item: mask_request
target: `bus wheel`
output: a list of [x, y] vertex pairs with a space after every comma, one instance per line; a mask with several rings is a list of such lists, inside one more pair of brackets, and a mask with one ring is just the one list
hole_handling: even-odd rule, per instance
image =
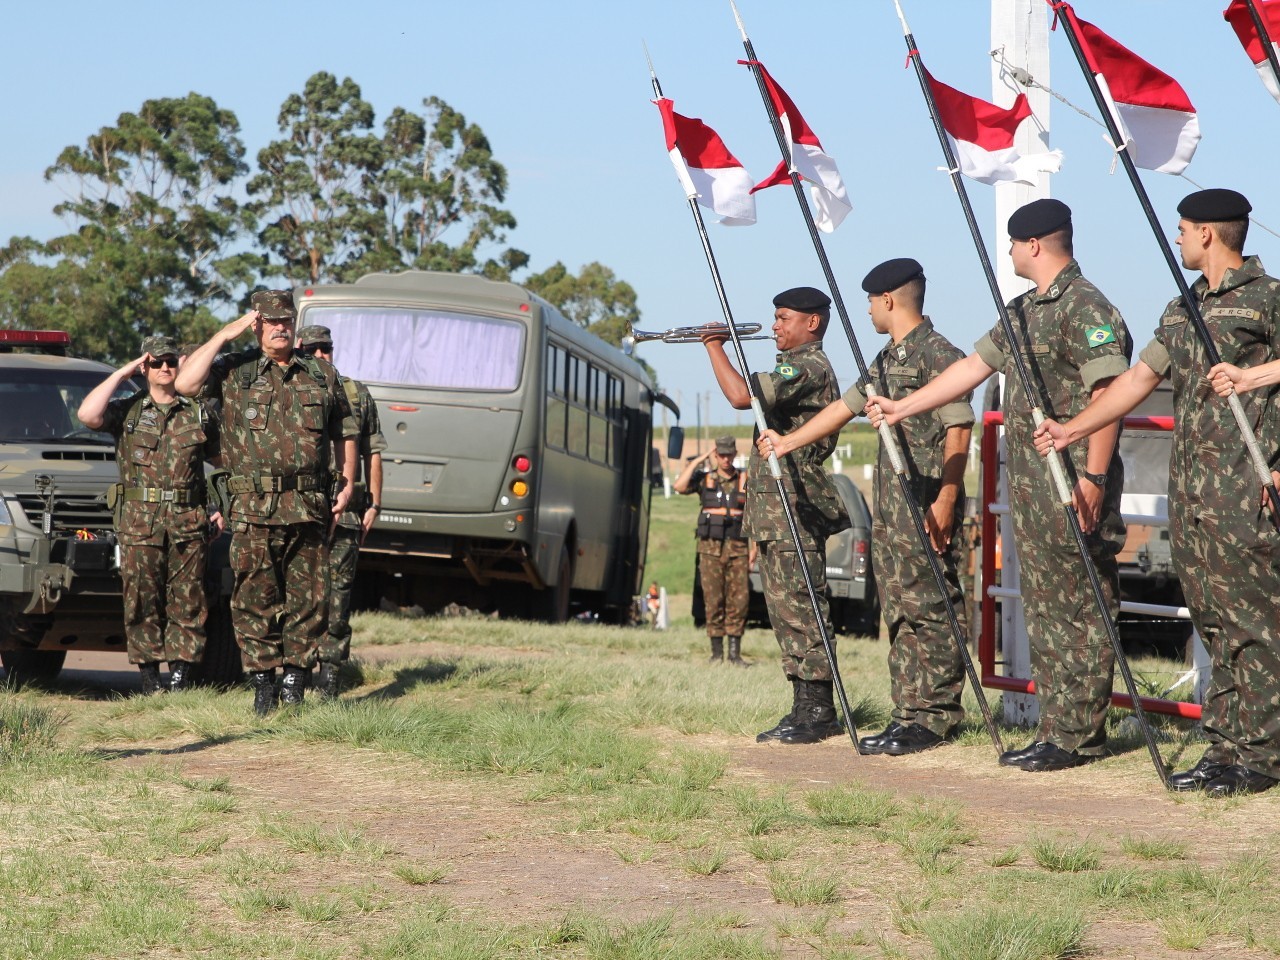
[[557, 579], [554, 585], [536, 594], [534, 601], [535, 618], [550, 623], [563, 623], [569, 618], [570, 594], [573, 573], [571, 555], [567, 544], [562, 546], [557, 569]]
[[0, 662], [5, 668], [9, 684], [14, 687], [25, 686], [29, 684], [42, 685], [52, 684], [62, 670], [66, 656], [66, 650], [38, 650], [25, 649], [0, 652]]

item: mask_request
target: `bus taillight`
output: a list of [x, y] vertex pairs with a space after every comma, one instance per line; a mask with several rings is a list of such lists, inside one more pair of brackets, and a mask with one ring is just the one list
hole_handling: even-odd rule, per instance
[[517, 497], [525, 497], [529, 491], [529, 486], [527, 482], [520, 479], [513, 481], [510, 488], [513, 495]]
[[529, 457], [524, 455], [519, 455], [514, 458], [512, 466], [518, 473], [527, 473], [531, 467], [531, 461]]

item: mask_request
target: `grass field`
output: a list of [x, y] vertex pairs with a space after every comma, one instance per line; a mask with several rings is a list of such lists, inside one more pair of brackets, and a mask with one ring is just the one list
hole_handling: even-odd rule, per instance
[[[579, 624], [556, 627], [478, 618], [411, 619], [375, 614], [358, 617], [349, 689], [338, 704], [311, 704], [256, 722], [245, 689], [126, 700], [106, 689], [65, 687], [0, 695], [0, 957], [405, 958], [890, 958], [1269, 957], [1280, 954], [1280, 882], [1276, 877], [1278, 795], [1220, 802], [1163, 793], [1133, 732], [1113, 724], [1114, 755], [1081, 770], [1039, 777], [999, 768], [973, 706], [958, 744], [910, 758], [857, 758], [845, 737], [814, 747], [757, 746], [752, 738], [786, 707], [771, 636], [752, 630], [744, 642], [754, 670], [707, 666], [700, 633], [687, 626], [663, 632]], [[888, 709], [883, 643], [842, 640], [841, 661], [859, 727], [879, 729]], [[1190, 731], [1166, 725], [1164, 754], [1182, 767], [1200, 755]], [[1141, 662], [1135, 668], [1152, 683], [1173, 665]]]

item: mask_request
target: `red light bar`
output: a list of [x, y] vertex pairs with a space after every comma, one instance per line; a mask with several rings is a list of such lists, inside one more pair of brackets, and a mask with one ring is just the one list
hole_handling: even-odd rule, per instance
[[402, 412], [417, 412], [419, 408], [416, 406], [390, 404], [389, 409], [393, 411]]
[[64, 331], [40, 330], [0, 330], [0, 343], [32, 343], [53, 344], [67, 346], [71, 342], [69, 334]]

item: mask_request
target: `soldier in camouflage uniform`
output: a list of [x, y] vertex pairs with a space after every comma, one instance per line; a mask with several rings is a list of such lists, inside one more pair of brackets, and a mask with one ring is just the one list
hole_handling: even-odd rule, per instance
[[[813, 743], [839, 734], [841, 728], [834, 709], [832, 670], [821, 641], [800, 564], [807, 564], [828, 636], [832, 636], [826, 592], [825, 540], [851, 523], [834, 484], [821, 465], [835, 449], [834, 437], [782, 458], [783, 488], [792, 506], [801, 537], [802, 555], [793, 541], [774, 478], [756, 448], [752, 451], [742, 534], [757, 545], [759, 566], [770, 620], [781, 649], [784, 674], [793, 686], [793, 709], [774, 726], [758, 735], [757, 740], [794, 744]], [[830, 316], [830, 297], [813, 287], [788, 289], [774, 298], [774, 335], [779, 352], [772, 372], [752, 374], [753, 391], [725, 354], [723, 332], [703, 337], [718, 384], [734, 409], [750, 409], [752, 392], [758, 397], [769, 426], [783, 433], [795, 430], [841, 395], [836, 378], [821, 344]]]
[[749, 607], [749, 568], [751, 560], [748, 541], [742, 536], [742, 519], [746, 496], [747, 472], [735, 468], [736, 442], [732, 436], [717, 438], [712, 450], [701, 460], [691, 459], [672, 485], [678, 494], [699, 494], [702, 504], [696, 531], [699, 575], [706, 613], [706, 627], [711, 646], [710, 662], [718, 664], [724, 659], [724, 640], [728, 639], [728, 662], [743, 667], [749, 666], [741, 657], [741, 640]]
[[[338, 375], [358, 430], [356, 480], [349, 507], [339, 518], [330, 543], [329, 562], [329, 612], [327, 632], [318, 649], [319, 665], [317, 688], [323, 697], [331, 699], [338, 695], [340, 662], [348, 658], [351, 634], [349, 619], [359, 548], [381, 509], [382, 483], [382, 451], [388, 446], [381, 430], [377, 406], [364, 383]], [[298, 349], [303, 353], [333, 363], [333, 335], [327, 326], [306, 326], [298, 332]]]
[[[201, 405], [175, 393], [179, 351], [171, 337], [151, 336], [142, 341], [143, 356], [124, 365], [85, 397], [77, 414], [83, 426], [115, 436], [122, 484], [113, 491], [124, 595], [126, 640], [130, 662], [139, 665], [143, 694], [161, 691], [160, 661], [170, 665], [170, 690], [181, 690], [189, 686], [195, 665], [203, 659], [207, 605], [204, 581], [210, 526], [205, 504], [204, 462], [219, 457], [217, 426], [203, 418]], [[144, 376], [148, 386], [124, 397], [117, 396], [134, 374]]]
[[1275, 601], [1280, 594], [1280, 535], [1260, 498], [1260, 485], [1228, 403], [1213, 398], [1213, 389], [1225, 396], [1236, 390], [1275, 480], [1280, 481], [1280, 281], [1265, 274], [1258, 258], [1242, 256], [1251, 205], [1236, 191], [1216, 189], [1191, 193], [1179, 206], [1178, 242], [1185, 268], [1203, 273], [1191, 289], [1223, 362], [1209, 371], [1206, 353], [1180, 296], [1167, 305], [1154, 339], [1142, 350], [1139, 360], [1102, 400], [1066, 424], [1047, 422], [1037, 433], [1037, 443], [1046, 453], [1051, 443], [1060, 448], [1132, 410], [1166, 377], [1173, 385], [1175, 418], [1170, 467], [1169, 511], [1172, 557], [1195, 626], [1210, 651], [1212, 671], [1203, 709], [1203, 726], [1211, 745], [1194, 768], [1170, 777], [1170, 787], [1180, 791], [1203, 789], [1213, 797], [1264, 791], [1280, 783], [1280, 628]]
[[[1054, 771], [1079, 766], [1103, 754], [1106, 740], [1105, 720], [1112, 690], [1113, 654], [1076, 541], [1032, 442], [1031, 400], [1024, 393], [1003, 328], [999, 324], [978, 342], [974, 353], [954, 364], [927, 386], [902, 400], [875, 400], [866, 409], [874, 425], [884, 416], [890, 424], [954, 400], [998, 370], [1006, 372], [1004, 404], [1009, 495], [1019, 553], [1021, 596], [1040, 711], [1039, 727], [1032, 743], [1024, 749], [1005, 751], [1000, 762], [1031, 772]], [[1120, 314], [1082, 274], [1073, 256], [1070, 209], [1058, 200], [1036, 200], [1014, 212], [1008, 223], [1014, 272], [1037, 285], [1006, 306], [1040, 406], [1048, 416], [1073, 416], [1127, 369], [1132, 343]], [[1122, 460], [1113, 455], [1120, 425], [1112, 423], [1067, 459], [1066, 468], [1074, 484], [1073, 499], [1111, 618], [1118, 614], [1118, 554], [1126, 534], [1119, 507], [1123, 481]]]
[[[951, 632], [947, 609], [886, 452], [881, 446], [877, 465], [873, 549], [875, 579], [891, 642], [888, 656], [893, 708], [891, 722], [882, 733], [860, 739], [861, 752], [903, 756], [936, 747], [953, 734], [961, 720], [964, 665]], [[760, 437], [761, 452], [786, 453], [822, 437], [838, 435], [840, 429], [863, 410], [871, 392], [899, 400], [922, 387], [963, 356], [922, 313], [926, 283], [922, 266], [912, 258], [899, 258], [877, 265], [863, 280], [873, 327], [892, 338], [869, 366], [876, 383], [871, 391], [863, 379], [798, 431], [784, 438], [769, 430]], [[963, 480], [974, 414], [967, 394], [930, 414], [901, 422], [895, 432], [906, 463], [912, 492], [922, 511], [927, 533], [944, 569], [950, 601], [963, 628], [965, 613], [959, 580], [960, 544], [953, 536], [962, 521], [965, 498]]]
[[[260, 715], [276, 706], [276, 668], [284, 667], [279, 697], [287, 704], [302, 703], [306, 675], [311, 668], [327, 622], [327, 535], [348, 505], [354, 482], [356, 429], [335, 370], [326, 362], [294, 351], [295, 308], [289, 291], [261, 291], [252, 295], [250, 312], [225, 326], [186, 360], [178, 376], [177, 390], [191, 397], [208, 381], [212, 396], [223, 404], [222, 443], [229, 479], [232, 566], [235, 576], [231, 613], [244, 664], [255, 690], [254, 707]], [[218, 357], [219, 351], [251, 328], [259, 342], [254, 348]], [[343, 474], [331, 501], [330, 449], [334, 467]]]

